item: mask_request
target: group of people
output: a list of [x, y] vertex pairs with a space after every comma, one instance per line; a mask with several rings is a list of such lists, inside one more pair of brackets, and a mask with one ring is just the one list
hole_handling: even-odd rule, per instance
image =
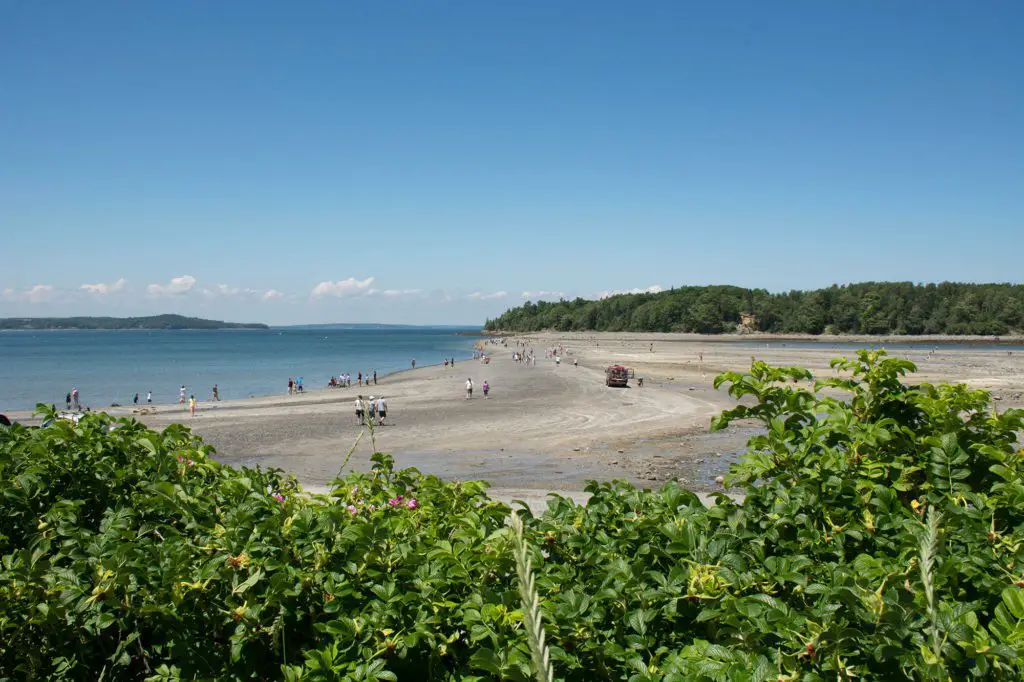
[[358, 395], [355, 401], [355, 412], [358, 425], [361, 424], [373, 425], [376, 417], [378, 426], [384, 426], [387, 414], [387, 403], [384, 396], [375, 397], [371, 395], [365, 401], [362, 395]]
[[[333, 388], [338, 388], [351, 387], [352, 383], [351, 375], [347, 373], [343, 373], [336, 377], [332, 376], [328, 383], [328, 387]], [[357, 373], [356, 384], [361, 387], [362, 385], [371, 386], [371, 380], [373, 385], [377, 385], [377, 372], [375, 369], [371, 375], [368, 371], [365, 374], [361, 371]]]
[[[151, 389], [147, 391], [147, 395], [146, 400], [147, 404], [152, 404], [152, 391]], [[136, 405], [140, 402], [140, 393], [136, 392], [133, 398], [133, 404]], [[219, 401], [219, 396], [217, 392], [217, 388], [215, 385], [214, 390], [215, 399]]]
[[73, 387], [66, 395], [66, 408], [69, 410], [73, 409], [78, 412], [81, 408], [79, 390], [77, 387]]
[[295, 378], [289, 377], [288, 382], [288, 394], [292, 395], [304, 392], [303, 377], [300, 376]]
[[[465, 386], [466, 388], [466, 399], [468, 400], [472, 398], [473, 390], [474, 386], [472, 378], [467, 378]], [[487, 398], [489, 394], [490, 386], [488, 382], [484, 380], [481, 387], [484, 397]]]
[[523, 351], [514, 351], [512, 356], [514, 361], [521, 364], [525, 364], [527, 366], [536, 366], [536, 357], [531, 349], [529, 352]]

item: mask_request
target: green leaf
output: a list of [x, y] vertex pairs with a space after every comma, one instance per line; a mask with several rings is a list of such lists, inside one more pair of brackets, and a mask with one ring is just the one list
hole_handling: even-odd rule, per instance
[[233, 588], [232, 593], [237, 595], [245, 592], [256, 584], [261, 578], [263, 573], [262, 569], [258, 569], [253, 573], [243, 582]]

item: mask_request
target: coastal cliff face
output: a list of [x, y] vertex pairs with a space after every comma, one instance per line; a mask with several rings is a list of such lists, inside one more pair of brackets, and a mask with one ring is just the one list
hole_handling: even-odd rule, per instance
[[237, 329], [269, 329], [268, 325], [257, 323], [236, 323], [188, 317], [172, 314], [154, 316], [121, 318], [107, 317], [26, 318], [0, 318], [0, 330], [68, 330], [72, 329], [97, 330], [162, 329], [166, 330]]

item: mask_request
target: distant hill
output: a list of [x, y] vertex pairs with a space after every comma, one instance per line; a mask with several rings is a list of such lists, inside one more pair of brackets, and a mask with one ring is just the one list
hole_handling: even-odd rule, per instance
[[269, 329], [268, 325], [255, 323], [236, 323], [188, 317], [172, 314], [151, 316], [119, 318], [107, 317], [24, 318], [0, 318], [0, 330], [127, 330], [136, 329], [159, 330], [232, 329]]

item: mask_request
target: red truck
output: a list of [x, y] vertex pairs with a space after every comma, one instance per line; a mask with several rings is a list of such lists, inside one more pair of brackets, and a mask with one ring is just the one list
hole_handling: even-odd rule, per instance
[[628, 387], [629, 372], [626, 367], [619, 365], [611, 365], [606, 370], [606, 386], [613, 387]]

